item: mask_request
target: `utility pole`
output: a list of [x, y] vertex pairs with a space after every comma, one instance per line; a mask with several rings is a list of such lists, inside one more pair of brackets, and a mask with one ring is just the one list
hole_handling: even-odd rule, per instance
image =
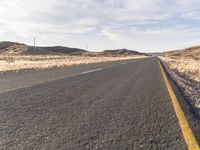
[[33, 54], [35, 55], [35, 36], [34, 39], [34, 50]]
[[86, 51], [88, 51], [88, 43], [86, 46]]

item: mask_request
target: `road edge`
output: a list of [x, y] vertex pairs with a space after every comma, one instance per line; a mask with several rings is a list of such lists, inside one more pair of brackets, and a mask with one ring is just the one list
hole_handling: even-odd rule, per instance
[[166, 86], [170, 96], [173, 106], [175, 112], [180, 126], [181, 130], [182, 133], [186, 144], [187, 144], [188, 148], [188, 150], [200, 150], [200, 148], [197, 141], [187, 120], [185, 114], [184, 114], [180, 104], [179, 103], [179, 102], [167, 77], [159, 59], [158, 58], [158, 62], [162, 73], [162, 75], [165, 81]]

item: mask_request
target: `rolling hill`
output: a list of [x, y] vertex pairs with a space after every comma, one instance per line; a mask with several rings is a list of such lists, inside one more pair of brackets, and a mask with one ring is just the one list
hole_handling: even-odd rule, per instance
[[62, 46], [43, 47], [35, 47], [31, 46], [24, 44], [15, 42], [3, 41], [5, 42], [0, 42], [0, 55], [67, 55], [90, 56], [119, 56], [138, 55], [144, 55], [146, 56], [147, 54], [136, 51], [124, 49], [110, 50], [105, 50], [101, 52], [94, 52], [83, 50], [84, 49], [66, 47]]
[[165, 52], [161, 55], [165, 57], [181, 58], [188, 58], [200, 60], [200, 46], [194, 46], [192, 47], [180, 50], [176, 50]]
[[29, 46], [21, 43], [13, 42], [9, 42], [5, 41], [7, 42], [0, 42], [0, 54], [5, 55], [34, 55], [32, 54], [39, 55], [64, 55], [62, 54], [69, 55], [80, 55], [85, 52], [86, 52], [85, 50], [76, 48], [72, 48], [60, 46], [46, 47], [35, 47], [35, 50], [33, 46]]
[[105, 50], [101, 53], [104, 55], [146, 55], [148, 54], [138, 52], [138, 51], [131, 50], [125, 49], [119, 49], [115, 50]]

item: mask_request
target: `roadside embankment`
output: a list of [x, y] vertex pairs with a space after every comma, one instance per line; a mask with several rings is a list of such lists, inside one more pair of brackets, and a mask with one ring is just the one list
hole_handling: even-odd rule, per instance
[[190, 103], [195, 109], [198, 113], [200, 116], [200, 62], [199, 60], [189, 59], [174, 59], [166, 57], [160, 57], [161, 61], [162, 61], [164, 66], [173, 80], [174, 80]]

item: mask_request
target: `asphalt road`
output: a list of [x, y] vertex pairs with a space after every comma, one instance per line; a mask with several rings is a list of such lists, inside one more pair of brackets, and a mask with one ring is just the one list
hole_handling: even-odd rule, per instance
[[37, 84], [40, 84], [54, 80], [62, 78], [70, 77], [81, 74], [88, 71], [93, 70], [100, 68], [107, 68], [112, 67], [117, 65], [121, 65], [132, 62], [138, 61], [138, 59], [133, 59], [131, 60], [125, 60], [121, 61], [107, 62], [94, 64], [90, 64], [75, 66], [68, 67], [64, 68], [55, 68], [39, 70], [25, 70], [17, 72], [13, 72], [5, 73], [0, 75], [0, 93], [8, 91], [11, 91], [16, 89], [23, 88]]
[[[52, 150], [56, 149], [71, 150], [94, 150], [98, 149], [105, 150], [136, 150], [140, 149], [149, 150], [159, 150], [163, 149], [170, 150], [185, 150], [187, 147], [184, 141], [164, 80], [156, 58], [141, 59], [118, 62], [106, 63], [61, 69], [52, 69], [36, 72], [22, 72], [15, 75], [12, 73], [0, 76], [1, 83], [0, 106], [0, 149], [11, 149], [15, 150], [20, 149], [28, 150], [39, 149], [43, 149]], [[33, 77], [28, 80], [28, 76]], [[22, 82], [24, 77], [26, 81]]]

